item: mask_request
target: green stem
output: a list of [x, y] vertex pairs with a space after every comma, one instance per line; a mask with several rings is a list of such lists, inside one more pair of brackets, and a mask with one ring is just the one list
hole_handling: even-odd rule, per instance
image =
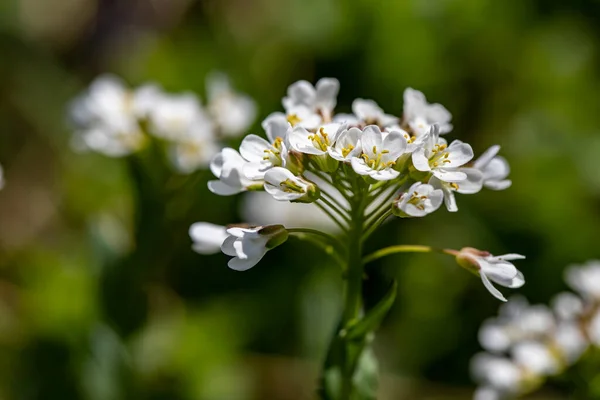
[[342, 268], [346, 267], [343, 259], [336, 250], [335, 245], [325, 243], [309, 233], [306, 233], [299, 231], [290, 232], [290, 230], [288, 230], [293, 236], [301, 240], [307, 241], [322, 249], [325, 253], [331, 256], [338, 264]]
[[314, 204], [322, 211], [328, 216], [332, 219], [332, 220], [342, 231], [343, 232], [348, 232], [348, 227], [347, 227], [328, 209], [322, 204], [321, 204], [317, 201], [311, 204]]
[[320, 201], [330, 208], [332, 210], [342, 218], [345, 222], [349, 224], [351, 223], [350, 218], [350, 217], [334, 204], [324, 196], [321, 196], [318, 201]]
[[372, 233], [392, 214], [392, 212], [391, 208], [387, 210], [386, 210], [379, 216], [377, 220], [376, 220], [367, 227], [364, 234], [362, 236], [362, 240], [363, 242], [367, 240]]
[[445, 249], [437, 249], [429, 246], [421, 245], [395, 245], [378, 250], [363, 258], [362, 262], [366, 264], [389, 255], [400, 253], [423, 253], [434, 252], [446, 254], [453, 256], [456, 256], [457, 252], [455, 250]]
[[333, 236], [318, 230], [309, 228], [287, 228], [287, 232], [291, 234], [306, 234], [310, 235], [317, 236], [326, 240], [330, 244], [337, 247], [339, 251], [340, 250], [345, 250], [345, 245], [339, 240]]

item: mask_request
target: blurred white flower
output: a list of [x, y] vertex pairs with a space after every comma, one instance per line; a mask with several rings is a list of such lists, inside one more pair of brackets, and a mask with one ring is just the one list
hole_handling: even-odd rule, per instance
[[600, 300], [600, 260], [592, 260], [580, 265], [573, 265], [567, 268], [565, 272], [565, 280], [569, 286], [581, 295], [584, 299], [595, 300]]
[[[287, 114], [290, 118], [290, 124], [295, 125], [300, 121], [294, 121], [295, 117], [305, 121], [315, 115], [320, 115], [324, 122], [329, 122], [337, 102], [337, 95], [339, 91], [339, 80], [332, 78], [321, 78], [315, 86], [304, 80], [301, 80], [289, 86], [286, 97], [283, 98], [282, 102]], [[309, 113], [301, 115], [303, 110]], [[305, 128], [311, 129], [310, 125]]]
[[393, 210], [396, 215], [402, 217], [422, 217], [435, 211], [439, 208], [443, 201], [443, 194], [442, 190], [433, 188], [433, 186], [419, 182], [416, 182], [409, 188], [407, 192], [401, 194], [400, 198], [394, 202]]
[[523, 380], [523, 371], [512, 360], [502, 357], [496, 356], [486, 353], [479, 353], [472, 358], [471, 363], [471, 372], [474, 378], [485, 386], [492, 387], [501, 392], [506, 393], [515, 393], [519, 391]]
[[553, 335], [553, 344], [556, 348], [566, 363], [572, 364], [578, 360], [588, 347], [588, 342], [583, 333], [580, 326], [573, 322], [560, 322]]
[[219, 131], [223, 136], [230, 137], [238, 136], [243, 133], [251, 126], [255, 119], [257, 112], [255, 102], [248, 96], [237, 92], [233, 89], [227, 76], [222, 73], [212, 73], [207, 78], [207, 87], [208, 109]]
[[557, 372], [559, 368], [559, 364], [558, 361], [548, 346], [540, 342], [532, 341], [527, 341], [516, 344], [513, 348], [511, 352], [512, 357], [515, 363], [525, 369], [530, 373], [543, 376], [553, 374]]
[[102, 75], [94, 80], [88, 89], [71, 103], [69, 109], [69, 116], [75, 130], [75, 134], [73, 138], [73, 145], [76, 150], [84, 151], [89, 150], [98, 152], [108, 156], [117, 157], [124, 156], [136, 151], [143, 145], [144, 136], [139, 126], [136, 112], [134, 92], [128, 89], [120, 79], [111, 75]]
[[554, 311], [560, 319], [565, 320], [573, 320], [580, 317], [584, 311], [584, 305], [582, 299], [578, 296], [570, 292], [561, 292], [555, 296], [552, 300], [552, 307]]
[[399, 119], [393, 115], [387, 114], [379, 107], [375, 101], [366, 99], [355, 99], [352, 104], [352, 110], [356, 120], [349, 118], [346, 119], [348, 123], [358, 123], [366, 125], [377, 125], [383, 127], [387, 127], [398, 123]]
[[195, 95], [190, 93], [180, 94], [171, 94], [163, 93], [156, 98], [148, 113], [148, 124], [150, 133], [157, 137], [171, 141], [178, 141], [183, 140], [192, 135], [192, 131], [196, 135], [209, 139], [213, 139], [213, 126], [208, 116], [202, 108], [198, 99]]
[[223, 253], [233, 257], [228, 263], [229, 268], [239, 271], [244, 271], [253, 267], [263, 258], [267, 251], [281, 244], [287, 240], [288, 234], [285, 228], [280, 225], [273, 225], [269, 226], [262, 226], [251, 228], [234, 227], [227, 229], [228, 236], [224, 241], [221, 247]]
[[486, 386], [477, 388], [473, 396], [473, 400], [502, 400], [504, 397], [502, 393], [492, 387]]
[[506, 179], [510, 172], [510, 167], [507, 161], [502, 157], [497, 155], [500, 149], [500, 145], [494, 145], [484, 152], [473, 164], [473, 168], [480, 170], [483, 175], [483, 186], [489, 189], [496, 190], [504, 190], [511, 186], [512, 182], [511, 180]]
[[423, 93], [417, 90], [411, 88], [407, 88], [404, 93], [404, 105], [403, 122], [410, 127], [414, 135], [419, 136], [428, 132], [433, 124], [439, 125], [441, 135], [450, 132], [453, 128], [450, 122], [452, 117], [450, 113], [445, 107], [440, 104], [429, 104], [426, 99]]
[[467, 269], [479, 274], [486, 289], [495, 297], [503, 301], [507, 301], [505, 297], [492, 285], [492, 281], [505, 287], [512, 288], [522, 287], [525, 282], [523, 274], [509, 261], [523, 259], [526, 257], [518, 254], [507, 254], [499, 256], [494, 256], [488, 252], [482, 251], [472, 248], [463, 248], [458, 253], [456, 257], [458, 264]]
[[228, 236], [226, 227], [205, 222], [198, 222], [191, 225], [189, 229], [189, 235], [193, 242], [192, 247], [193, 250], [200, 254], [213, 254], [219, 252], [223, 243]]

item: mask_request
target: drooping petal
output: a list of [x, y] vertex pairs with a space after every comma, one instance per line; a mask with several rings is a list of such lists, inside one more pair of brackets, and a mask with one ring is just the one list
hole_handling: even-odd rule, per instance
[[243, 191], [243, 187], [237, 187], [231, 186], [219, 180], [213, 180], [208, 182], [207, 186], [212, 193], [222, 196], [229, 196], [237, 194]]
[[236, 251], [234, 247], [234, 244], [238, 238], [234, 236], [228, 236], [224, 241], [221, 246], [221, 250], [224, 254], [229, 256], [234, 257], [237, 255]]
[[480, 272], [480, 276], [484, 285], [489, 292], [495, 297], [502, 301], [506, 302], [507, 300], [500, 291], [495, 288], [486, 275], [486, 274], [481, 271]]
[[234, 270], [239, 271], [245, 271], [255, 266], [262, 258], [262, 256], [258, 258], [253, 258], [241, 259], [237, 257], [232, 258], [228, 263], [228, 267]]
[[433, 175], [439, 179], [446, 182], [459, 182], [463, 181], [468, 178], [466, 173], [458, 170], [448, 170], [437, 168], [432, 171]]

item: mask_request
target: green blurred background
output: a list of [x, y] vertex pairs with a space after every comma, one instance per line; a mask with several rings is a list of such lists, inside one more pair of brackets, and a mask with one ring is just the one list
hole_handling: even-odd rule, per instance
[[[312, 399], [319, 365], [340, 309], [340, 275], [323, 254], [293, 241], [269, 253], [260, 265], [242, 274], [228, 269], [224, 255], [202, 256], [191, 252], [188, 225], [201, 220], [223, 224], [239, 220], [240, 197], [222, 199], [207, 191], [208, 171], [185, 176], [173, 172], [164, 160], [146, 159], [145, 170], [132, 169], [126, 160], [72, 152], [65, 114], [66, 103], [100, 73], [114, 72], [136, 86], [152, 79], [171, 91], [192, 90], [203, 97], [206, 73], [218, 69], [229, 74], [237, 88], [251, 95], [259, 104], [259, 118], [250, 132], [260, 133], [260, 120], [277, 109], [288, 85], [296, 80], [335, 76], [342, 82], [337, 111], [347, 112], [354, 97], [374, 98], [388, 112], [401, 115], [403, 88], [413, 86], [452, 111], [455, 128], [451, 136], [471, 143], [478, 154], [497, 142], [511, 164], [513, 185], [508, 191], [459, 197], [459, 213], [441, 211], [425, 219], [395, 221], [385, 226], [368, 244], [369, 249], [397, 243], [414, 243], [457, 248], [470, 245], [496, 253], [517, 252], [529, 257], [519, 265], [528, 282], [520, 291], [534, 302], [544, 302], [564, 287], [561, 273], [567, 264], [599, 256], [600, 196], [600, 0], [439, 0], [435, 1], [343, 0], [0, 0], [0, 162], [6, 170], [7, 185], [0, 193], [0, 399], [224, 399]], [[366, 292], [394, 276], [400, 281], [399, 297], [375, 344], [384, 372], [380, 399], [469, 399], [473, 390], [467, 362], [478, 349], [477, 330], [483, 319], [496, 313], [498, 302], [482, 287], [481, 282], [442, 255], [395, 256], [382, 261]], [[569, 385], [556, 385], [537, 398], [567, 398]]]

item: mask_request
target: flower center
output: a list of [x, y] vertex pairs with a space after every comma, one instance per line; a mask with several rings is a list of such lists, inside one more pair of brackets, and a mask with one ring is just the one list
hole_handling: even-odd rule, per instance
[[443, 144], [436, 144], [432, 151], [432, 155], [430, 158], [429, 163], [431, 167], [436, 168], [442, 166], [446, 164], [450, 164], [452, 161], [448, 159], [450, 154], [446, 151], [447, 145]]
[[372, 152], [374, 155], [373, 159], [363, 152], [362, 157], [368, 166], [372, 169], [376, 170], [380, 170], [394, 166], [396, 164], [395, 160], [383, 162], [383, 156], [389, 153], [389, 150], [383, 150], [379, 152], [377, 151], [377, 147], [373, 146]]
[[291, 125], [293, 127], [302, 121], [302, 119], [298, 117], [298, 115], [294, 113], [287, 116], [287, 120]]
[[343, 157], [347, 157], [349, 153], [351, 153], [354, 149], [355, 148], [352, 144], [348, 144], [347, 146], [342, 148], [341, 151]]
[[417, 208], [421, 210], [425, 210], [425, 205], [424, 203], [427, 199], [428, 197], [424, 195], [419, 195], [416, 191], [411, 194], [410, 200], [409, 198], [408, 203], [412, 204], [413, 205]]
[[277, 137], [272, 145], [272, 147], [264, 150], [265, 155], [263, 156], [263, 160], [268, 161], [273, 165], [281, 165], [282, 161], [281, 150], [282, 150], [283, 140], [281, 137]]
[[312, 142], [315, 147], [316, 148], [322, 151], [326, 151], [327, 149], [330, 145], [330, 141], [328, 135], [325, 131], [323, 127], [321, 127], [318, 131], [318, 132], [312, 135], [308, 136], [308, 137]]
[[281, 182], [279, 186], [284, 192], [289, 193], [305, 193], [305, 191], [303, 187], [299, 184], [291, 179], [285, 179], [287, 180]]

